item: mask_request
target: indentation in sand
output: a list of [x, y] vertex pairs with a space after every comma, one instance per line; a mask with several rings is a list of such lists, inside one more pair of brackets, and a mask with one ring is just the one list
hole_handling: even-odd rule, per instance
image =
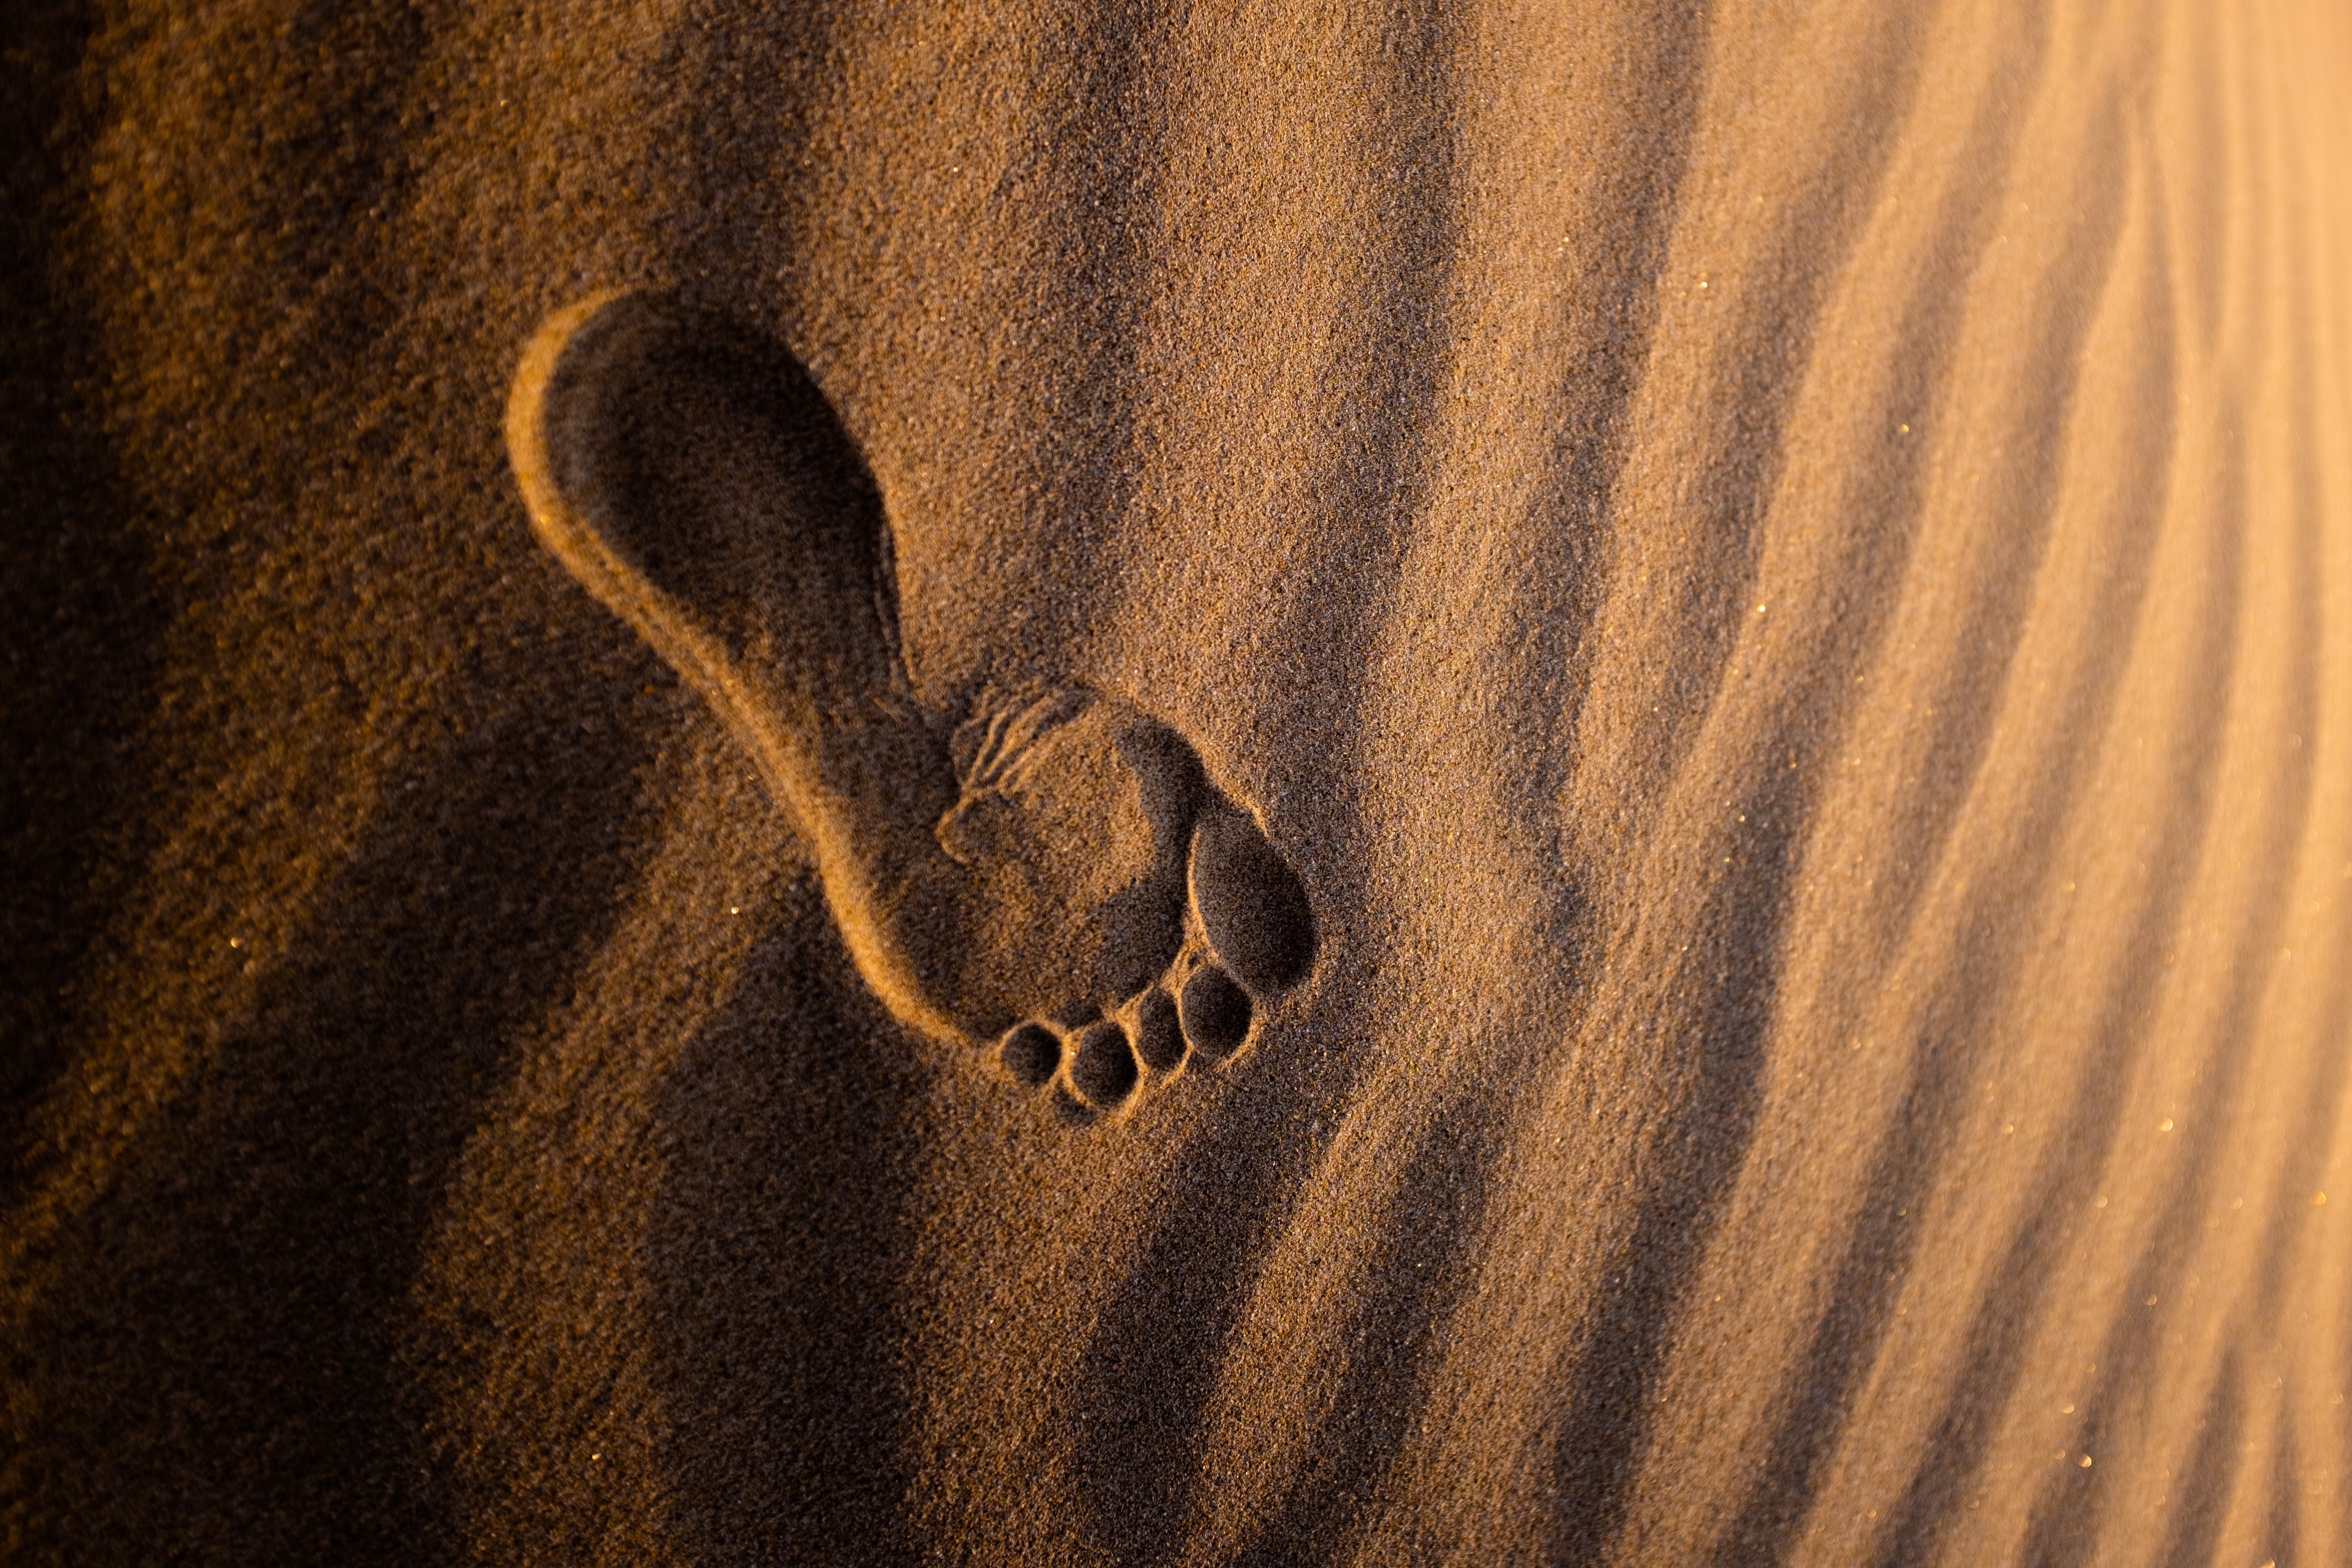
[[1129, 701], [1081, 686], [986, 689], [952, 713], [919, 703], [900, 653], [890, 534], [878, 489], [824, 396], [789, 353], [736, 322], [659, 295], [590, 300], [553, 316], [527, 350], [510, 399], [506, 435], [537, 534], [582, 584], [641, 634], [726, 721], [812, 842], [832, 913], [863, 976], [898, 1019], [940, 1039], [997, 1043], [997, 1059], [1018, 1086], [1058, 1085], [1055, 1102], [1082, 1120], [1129, 1103], [1146, 1077], [1174, 1073], [1192, 1047], [1223, 1063], [1246, 1043], [1256, 1005], [1298, 984], [1313, 966], [1316, 937], [1306, 891], [1252, 813], [1213, 784], [1190, 742]]

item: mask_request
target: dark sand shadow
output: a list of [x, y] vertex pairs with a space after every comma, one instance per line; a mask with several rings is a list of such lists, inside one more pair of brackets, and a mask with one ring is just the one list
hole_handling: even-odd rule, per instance
[[83, 166], [99, 127], [77, 76], [97, 20], [95, 7], [55, 0], [24, 0], [0, 21], [8, 86], [0, 101], [0, 316], [10, 331], [0, 365], [0, 517], [10, 553], [0, 577], [0, 678], [7, 690], [0, 705], [0, 1202], [13, 1205], [26, 1179], [26, 1120], [67, 1067], [92, 1004], [87, 983], [129, 888], [158, 840], [157, 774], [142, 745], [174, 595], [155, 577], [148, 546], [121, 484], [105, 419], [98, 322], [59, 258], [58, 237], [88, 198]]
[[408, 1296], [458, 1158], [510, 1066], [514, 1037], [562, 998], [617, 914], [649, 837], [632, 776], [646, 742], [629, 731], [586, 742], [582, 732], [627, 700], [588, 686], [568, 712], [530, 711], [464, 736], [384, 783], [402, 800], [320, 902], [307, 942], [211, 1048], [213, 1066], [178, 1100], [160, 1108], [100, 1201], [64, 1237], [72, 1282], [42, 1308], [43, 1340], [71, 1351], [16, 1370], [50, 1423], [34, 1463], [45, 1512], [24, 1520], [28, 1543], [47, 1541], [84, 1562], [374, 1561], [394, 1540], [413, 1561], [457, 1555], [452, 1492], [431, 1453], [430, 1368], [416, 1365]]
[[648, 1211], [642, 1262], [653, 1293], [651, 1370], [668, 1436], [657, 1461], [670, 1489], [676, 1534], [714, 1560], [854, 1564], [914, 1561], [902, 1502], [910, 1487], [904, 1281], [914, 1251], [916, 1220], [893, 1196], [908, 1189], [907, 1130], [924, 1092], [924, 1070], [870, 998], [839, 946], [813, 879], [800, 880], [742, 968], [746, 978], [724, 1013], [687, 1047], [660, 1087], [656, 1122], [666, 1173]]

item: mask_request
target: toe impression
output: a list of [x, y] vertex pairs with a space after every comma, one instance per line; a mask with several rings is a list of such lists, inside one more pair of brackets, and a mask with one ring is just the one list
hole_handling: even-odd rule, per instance
[[1192, 1046], [1220, 1062], [1238, 1050], [1249, 1033], [1254, 1010], [1248, 994], [1223, 970], [1213, 964], [1199, 968], [1185, 983], [1178, 1001], [1183, 1034]]
[[1163, 991], [1155, 987], [1144, 993], [1139, 1003], [1135, 1047], [1139, 1060], [1155, 1072], [1168, 1073], [1180, 1066], [1187, 1050], [1176, 1003]]
[[1080, 1032], [1076, 1042], [1069, 1074], [1071, 1086], [1088, 1105], [1107, 1110], [1123, 1102], [1134, 1089], [1139, 1078], [1138, 1067], [1124, 1029], [1118, 1023], [1107, 1020], [1091, 1025]]
[[1036, 1089], [1049, 1082], [1059, 1069], [1063, 1053], [1061, 1043], [1050, 1030], [1034, 1022], [1023, 1024], [1008, 1033], [1000, 1046], [1000, 1059], [1013, 1079], [1024, 1089]]
[[1203, 931], [1221, 963], [1251, 996], [1267, 997], [1296, 984], [1311, 968], [1316, 945], [1311, 914], [1303, 887], [1252, 817], [1237, 807], [1220, 800], [1205, 805], [1198, 816], [1192, 844], [1189, 871], [1190, 894]]

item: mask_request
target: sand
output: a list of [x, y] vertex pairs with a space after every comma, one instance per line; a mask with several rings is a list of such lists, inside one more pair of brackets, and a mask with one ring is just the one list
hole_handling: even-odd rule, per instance
[[[2, 1520], [17, 1562], [2328, 1563], [2347, 1561], [2352, 1179], [2352, 181], [2344, 160], [2352, 28], [2329, 5], [1106, 8], [778, 11], [704, 4], [90, 6], [31, 0], [6, 18], [6, 695], [0, 700]], [[1246, 1041], [1071, 1108], [881, 982], [823, 836], [745, 726], [535, 532], [506, 426], [527, 344], [567, 306], [653, 293], [730, 321], [806, 368], [881, 498], [908, 708], [945, 723], [1020, 692], [1083, 690], [1167, 731], [1312, 910], [1305, 973], [1256, 994]], [[1177, 968], [1222, 962], [1191, 900]], [[1150, 811], [1118, 851], [1167, 875]]]

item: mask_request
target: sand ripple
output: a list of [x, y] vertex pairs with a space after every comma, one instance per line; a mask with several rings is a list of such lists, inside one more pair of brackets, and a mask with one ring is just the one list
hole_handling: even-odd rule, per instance
[[[842, 10], [819, 22], [677, 1], [577, 15], [559, 7], [37, 7], [25, 25], [27, 226], [8, 242], [24, 351], [6, 374], [26, 563], [11, 587], [21, 828], [11, 828], [9, 1218], [0, 1237], [8, 1539], [55, 1559], [1927, 1563], [2344, 1561], [2352, 978], [2352, 382], [2347, 379], [2346, 26], [2322, 5], [1439, 8]], [[677, 286], [764, 322], [804, 359], [865, 451], [894, 519], [908, 665], [929, 699], [1008, 681], [1087, 683], [1166, 719], [1249, 800], [1313, 899], [1322, 958], [1228, 1074], [1091, 1130], [1060, 1125], [975, 1061], [900, 1032], [858, 986], [789, 825], [699, 705], [533, 544], [499, 440], [515, 352], [549, 310], [598, 290]]]

